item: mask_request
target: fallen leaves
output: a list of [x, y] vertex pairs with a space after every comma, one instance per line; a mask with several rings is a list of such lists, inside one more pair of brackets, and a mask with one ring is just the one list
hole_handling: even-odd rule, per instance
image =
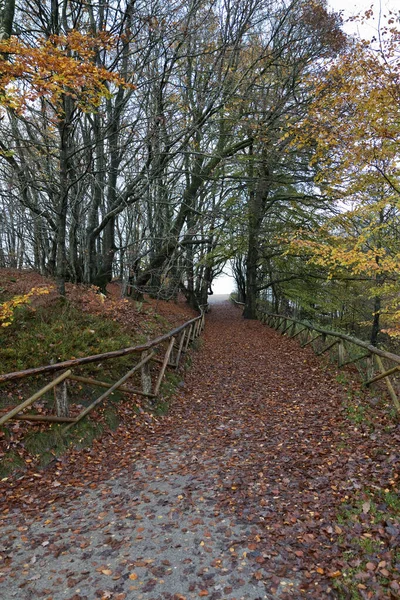
[[364, 514], [368, 514], [369, 510], [370, 512], [371, 505], [369, 501], [368, 502], [364, 502], [362, 506], [362, 510]]
[[[86, 486], [95, 491], [102, 482], [122, 471], [136, 484], [158, 479], [157, 466], [162, 457], [152, 453], [155, 446], [172, 449], [178, 454], [180, 472], [201, 482], [195, 502], [188, 491], [176, 491], [166, 501], [182, 510], [194, 510], [189, 531], [205, 526], [193, 545], [200, 556], [205, 556], [212, 545], [222, 514], [228, 514], [233, 521], [242, 519], [248, 527], [248, 537], [238, 541], [228, 520], [224, 525], [225, 553], [238, 568], [244, 560], [252, 565], [250, 576], [254, 585], [262, 585], [271, 596], [291, 587], [288, 582], [298, 581], [298, 596], [311, 600], [331, 597], [335, 586], [357, 586], [366, 599], [380, 600], [398, 594], [400, 578], [396, 552], [400, 538], [400, 524], [389, 504], [395, 502], [400, 461], [395, 445], [400, 441], [399, 429], [385, 417], [377, 417], [373, 439], [368, 428], [361, 423], [355, 431], [343, 408], [343, 391], [336, 385], [332, 371], [321, 369], [321, 362], [309, 351], [299, 349], [296, 343], [254, 322], [244, 322], [235, 316], [234, 309], [224, 308], [223, 314], [215, 310], [209, 317], [203, 348], [195, 357], [192, 368], [185, 376], [185, 387], [180, 389], [172, 404], [170, 412], [156, 423], [151, 433], [141, 418], [134, 419], [130, 403], [120, 403], [124, 421], [115, 434], [109, 432], [90, 449], [72, 451], [43, 471], [41, 479], [35, 478], [34, 465], [18, 483], [12, 478], [2, 483], [2, 507], [22, 506], [26, 516], [34, 519], [44, 504], [54, 505], [78, 496]], [[128, 595], [142, 592], [142, 568], [148, 572], [143, 584], [150, 594], [165, 576], [150, 556], [144, 553], [127, 564], [122, 576], [109, 567], [107, 557], [100, 565], [99, 574], [110, 578], [108, 582], [128, 580], [132, 585]], [[190, 593], [202, 597], [212, 596], [211, 586], [197, 570], [198, 581]], [[128, 511], [115, 500], [114, 507], [119, 520], [136, 520], [135, 510]], [[211, 501], [215, 517], [213, 525], [203, 523], [202, 511]], [[218, 576], [224, 573], [225, 565], [219, 554], [211, 557], [211, 564]], [[111, 517], [104, 510], [95, 517], [96, 526], [110, 526]], [[236, 571], [223, 593], [232, 594], [239, 577]], [[376, 487], [376, 499], [365, 491], [365, 482]], [[75, 546], [85, 549], [89, 542], [81, 536]], [[146, 537], [145, 529], [140, 522], [134, 533]], [[182, 589], [173, 600], [185, 600], [186, 589]], [[99, 493], [106, 498], [111, 486], [107, 483]], [[136, 458], [146, 461], [147, 468], [135, 466]], [[161, 566], [173, 569], [172, 564], [165, 560]], [[27, 544], [29, 539], [24, 528], [21, 532]], [[116, 543], [109, 535], [108, 548]]]

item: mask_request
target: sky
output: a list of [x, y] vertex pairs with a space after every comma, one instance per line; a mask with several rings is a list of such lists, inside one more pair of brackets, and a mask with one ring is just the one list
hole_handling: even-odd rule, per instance
[[398, 0], [328, 0], [328, 6], [335, 11], [343, 11], [343, 17], [344, 21], [349, 17], [354, 16], [367, 10], [372, 6], [375, 17], [371, 22], [371, 26], [360, 28], [360, 25], [355, 23], [345, 23], [343, 29], [349, 34], [359, 34], [360, 36], [368, 39], [375, 35], [377, 31], [379, 20], [379, 14], [381, 14], [383, 19], [383, 15], [386, 14], [388, 9], [396, 12], [400, 12], [400, 8]]
[[[343, 18], [345, 22], [347, 18], [354, 16], [367, 10], [372, 7], [374, 12], [375, 18], [371, 20], [371, 26], [365, 26], [361, 28], [359, 24], [355, 23], [344, 23], [344, 29], [346, 33], [353, 35], [358, 35], [368, 40], [376, 34], [379, 22], [378, 15], [382, 14], [382, 21], [384, 21], [383, 15], [390, 9], [399, 12], [400, 8], [398, 0], [328, 0], [328, 6], [332, 9], [338, 11], [343, 11]], [[230, 294], [235, 288], [235, 284], [229, 265], [224, 269], [224, 273], [215, 280], [212, 286], [214, 294]]]
[[229, 264], [224, 267], [224, 273], [215, 279], [212, 285], [212, 289], [215, 295], [223, 294], [224, 295], [229, 294], [235, 290], [235, 282], [232, 276], [231, 271]]

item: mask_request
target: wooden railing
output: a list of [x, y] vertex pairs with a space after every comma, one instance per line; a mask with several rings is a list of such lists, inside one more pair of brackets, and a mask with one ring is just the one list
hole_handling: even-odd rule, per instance
[[[260, 312], [260, 319], [271, 327], [292, 338], [298, 338], [302, 347], [311, 346], [317, 355], [321, 355], [329, 351], [332, 358], [336, 359], [338, 366], [343, 367], [350, 364], [356, 364], [361, 365], [360, 372], [363, 378], [363, 382], [366, 387], [384, 379], [390, 396], [397, 412], [400, 416], [400, 403], [390, 377], [400, 372], [400, 356], [390, 352], [385, 351], [356, 338], [340, 332], [332, 331], [306, 321], [301, 321], [282, 315]], [[384, 361], [392, 363], [390, 367], [384, 365]], [[361, 355], [358, 349], [362, 350]]]
[[[183, 354], [187, 351], [190, 344], [200, 335], [205, 325], [205, 313], [202, 314], [167, 333], [144, 344], [106, 353], [94, 355], [6, 374], [0, 375], [0, 383], [68, 369], [62, 373], [29, 398], [0, 417], [0, 426], [12, 419], [65, 423], [69, 423], [64, 429], [64, 432], [81, 420], [97, 406], [117, 390], [123, 393], [136, 394], [155, 399], [159, 392], [167, 367], [177, 368]], [[78, 366], [137, 354], [141, 359], [126, 374], [113, 384], [95, 379], [73, 374], [71, 369]], [[101, 395], [74, 417], [69, 416], [68, 388], [67, 384], [68, 380], [106, 389]], [[21, 412], [32, 405], [53, 388], [55, 393], [56, 415], [28, 414]], [[134, 388], [124, 384], [139, 370], [141, 377], [141, 387]], [[157, 374], [150, 367], [151, 363], [161, 366]], [[164, 356], [157, 355], [158, 350], [164, 346]]]

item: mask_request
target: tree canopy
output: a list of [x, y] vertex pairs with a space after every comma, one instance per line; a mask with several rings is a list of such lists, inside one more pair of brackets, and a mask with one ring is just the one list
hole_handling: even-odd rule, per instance
[[[398, 255], [399, 33], [394, 15], [376, 42], [351, 39], [342, 32], [340, 15], [329, 11], [324, 0], [194, 0], [190, 2], [107, 0], [101, 3], [60, 0], [3, 1], [0, 6], [0, 205], [0, 266], [29, 267], [56, 277], [61, 293], [67, 280], [94, 284], [103, 289], [114, 276], [120, 278], [127, 294], [149, 293], [170, 299], [182, 290], [193, 307], [205, 304], [212, 282], [229, 259], [232, 263], [240, 297], [245, 303], [245, 317], [254, 318], [261, 299], [276, 310], [338, 320], [351, 329], [356, 308], [363, 314], [356, 321], [375, 322], [375, 337], [380, 326], [375, 315], [396, 312]], [[394, 330], [387, 315], [385, 328]]]

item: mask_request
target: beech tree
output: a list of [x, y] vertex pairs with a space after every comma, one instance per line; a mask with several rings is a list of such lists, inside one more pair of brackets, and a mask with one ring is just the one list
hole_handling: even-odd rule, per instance
[[[319, 167], [315, 182], [341, 213], [313, 232], [300, 232], [292, 246], [293, 251], [309, 255], [310, 263], [325, 268], [331, 278], [341, 279], [345, 277], [363, 281], [365, 302], [370, 307], [371, 343], [377, 344], [381, 314], [397, 312], [396, 290], [398, 286], [399, 251], [398, 246], [398, 203], [400, 190], [398, 161], [399, 149], [399, 117], [398, 52], [400, 35], [393, 19], [388, 28], [381, 31], [379, 48], [374, 42], [354, 42], [349, 51], [345, 52], [316, 79], [311, 76], [316, 92], [307, 114], [293, 127], [296, 143], [306, 146], [313, 145], [315, 152], [311, 162]], [[395, 333], [388, 314], [385, 326]]]
[[[310, 177], [285, 135], [290, 124], [304, 112], [313, 89], [304, 82], [304, 75], [316, 69], [345, 43], [337, 17], [328, 13], [322, 0], [313, 3], [270, 0], [225, 1], [197, 0], [187, 4], [157, 0], [153, 3], [110, 0], [100, 4], [66, 0], [41, 2], [34, 0], [15, 6], [16, 35], [3, 40], [2, 52], [8, 56], [1, 78], [3, 111], [0, 168], [5, 207], [12, 197], [13, 214], [24, 214], [28, 225], [15, 233], [25, 241], [18, 246], [22, 262], [57, 277], [62, 292], [67, 279], [94, 283], [104, 289], [113, 276], [121, 276], [128, 291], [172, 295], [181, 288], [193, 306], [205, 303], [211, 281], [220, 270], [227, 256], [246, 256], [246, 316], [254, 316], [258, 294], [268, 285], [268, 274], [274, 255], [266, 241], [280, 229], [279, 218], [283, 206], [295, 198], [300, 210], [309, 204], [307, 182]], [[3, 221], [2, 262], [9, 264], [13, 246], [8, 235], [9, 219]], [[246, 224], [239, 232], [232, 229], [237, 209]]]
[[2, 0], [0, 3], [0, 41], [7, 38], [11, 35], [15, 9], [15, 0]]
[[[333, 56], [345, 46], [345, 38], [340, 29], [340, 21], [337, 15], [327, 13], [324, 3], [314, 3], [311, 8], [308, 3], [297, 3], [282, 7], [273, 18], [270, 30], [274, 61], [268, 70], [263, 71], [262, 84], [256, 81], [250, 97], [246, 126], [251, 131], [252, 141], [247, 157], [246, 170], [241, 177], [249, 182], [245, 200], [247, 219], [246, 281], [244, 317], [256, 319], [257, 301], [260, 291], [268, 286], [265, 280], [265, 272], [262, 268], [263, 250], [268, 245], [264, 242], [274, 236], [274, 226], [270, 229], [272, 223], [280, 222], [276, 217], [286, 203], [295, 202], [301, 211], [310, 204], [310, 200], [313, 196], [313, 177], [304, 156], [308, 157], [308, 150], [304, 148], [303, 156], [296, 156], [290, 147], [288, 129], [291, 123], [298, 120], [307, 108], [313, 89], [303, 83], [306, 74], [319, 69], [319, 62]], [[268, 264], [268, 257], [264, 256], [264, 264]], [[271, 254], [276, 254], [276, 247]]]

